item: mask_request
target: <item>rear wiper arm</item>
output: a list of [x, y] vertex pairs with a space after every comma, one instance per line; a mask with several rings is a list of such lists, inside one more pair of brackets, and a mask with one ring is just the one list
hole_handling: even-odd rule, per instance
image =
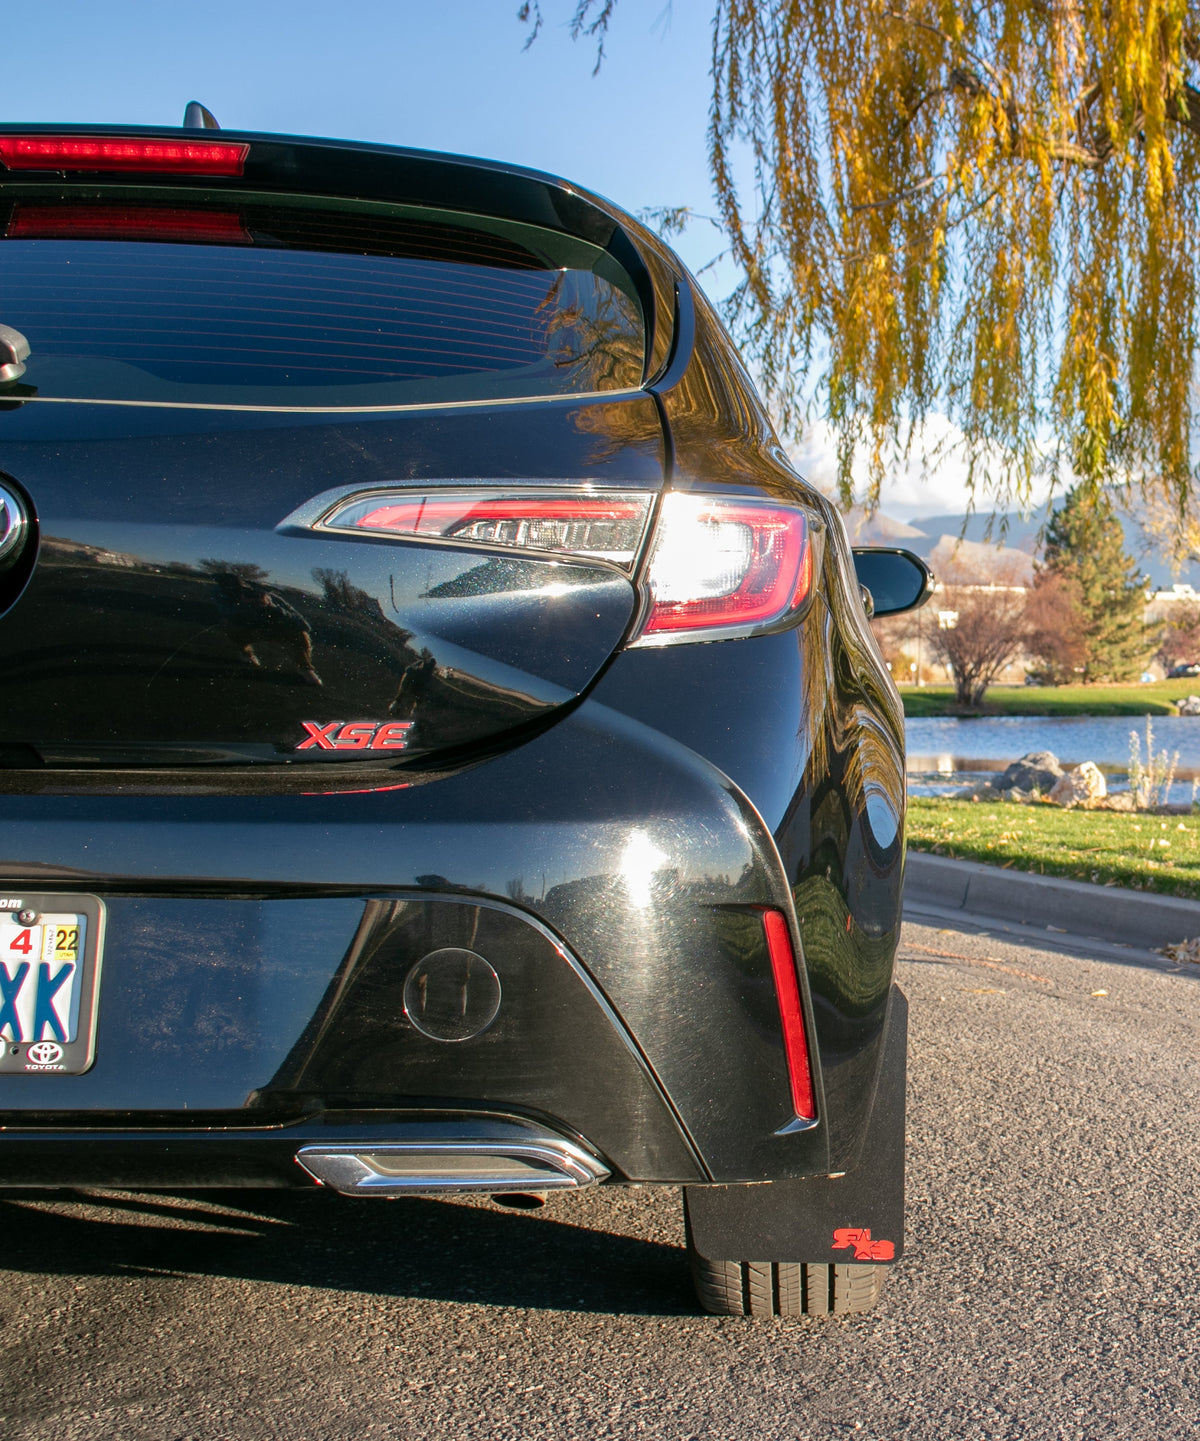
[[25, 361], [29, 358], [31, 351], [30, 345], [26, 337], [14, 328], [0, 323], [0, 387], [19, 380], [26, 370]]

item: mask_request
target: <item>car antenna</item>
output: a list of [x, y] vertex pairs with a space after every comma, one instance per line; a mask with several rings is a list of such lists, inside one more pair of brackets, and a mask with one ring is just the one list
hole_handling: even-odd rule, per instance
[[202, 104], [194, 100], [187, 103], [182, 124], [184, 128], [195, 128], [219, 130], [220, 126], [213, 114]]

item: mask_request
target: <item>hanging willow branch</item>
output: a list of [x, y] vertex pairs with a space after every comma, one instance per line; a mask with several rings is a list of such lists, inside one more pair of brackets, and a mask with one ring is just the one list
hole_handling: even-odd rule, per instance
[[[840, 480], [848, 496], [854, 456], [869, 457], [871, 499], [877, 497], [888, 459], [938, 413], [958, 427], [974, 485], [995, 497], [1026, 494], [1034, 469], [1048, 453], [1061, 455], [1090, 483], [1123, 477], [1156, 487], [1182, 505], [1194, 484], [1200, 191], [1200, 4], [1195, 0], [976, 0], [714, 0], [709, 159], [720, 217], [743, 276], [728, 309], [786, 426], [795, 429], [818, 407], [839, 437]], [[603, 44], [616, 0], [572, 0], [572, 31]]]

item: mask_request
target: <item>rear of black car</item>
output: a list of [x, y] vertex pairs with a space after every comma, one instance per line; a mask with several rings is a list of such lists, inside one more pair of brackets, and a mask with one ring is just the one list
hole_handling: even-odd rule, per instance
[[857, 1309], [901, 1243], [903, 1001], [890, 985], [900, 886], [902, 794], [898, 708], [868, 635], [837, 516], [787, 468], [724, 337], [674, 257], [620, 212], [543, 175], [445, 157], [275, 137], [9, 128], [0, 135], [0, 476], [8, 544], [0, 544], [0, 989], [0, 1185], [327, 1185], [357, 1196], [475, 1189], [498, 1195], [616, 1181], [685, 1183], [705, 1302], [719, 1309], [764, 1309], [761, 1296], [720, 1297], [724, 1258], [765, 1258], [769, 1310]]

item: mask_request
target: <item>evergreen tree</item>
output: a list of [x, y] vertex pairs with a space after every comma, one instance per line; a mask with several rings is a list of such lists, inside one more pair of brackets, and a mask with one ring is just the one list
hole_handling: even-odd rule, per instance
[[1078, 636], [1081, 645], [1082, 673], [1070, 676], [1048, 673], [1046, 678], [1058, 681], [1079, 680], [1085, 683], [1136, 680], [1156, 646], [1157, 636], [1144, 624], [1145, 590], [1136, 562], [1126, 551], [1122, 527], [1105, 492], [1089, 494], [1079, 485], [1067, 493], [1061, 506], [1052, 513], [1046, 530], [1041, 574], [1061, 580], [1076, 597]]

